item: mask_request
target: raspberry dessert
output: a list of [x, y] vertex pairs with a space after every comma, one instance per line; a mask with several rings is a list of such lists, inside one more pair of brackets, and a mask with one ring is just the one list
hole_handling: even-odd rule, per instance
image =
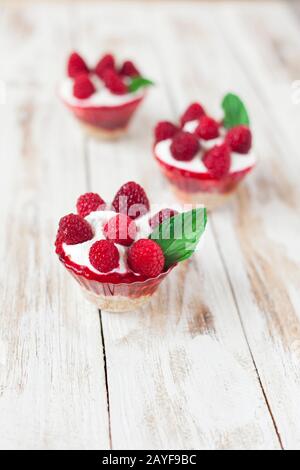
[[154, 83], [143, 77], [132, 61], [126, 61], [117, 65], [113, 55], [105, 54], [92, 68], [77, 52], [73, 52], [68, 59], [67, 68], [67, 76], [61, 84], [59, 92], [61, 99], [88, 132], [95, 136], [105, 138], [115, 138], [125, 133], [131, 118], [145, 97], [146, 87]]
[[128, 182], [118, 190], [111, 204], [104, 201], [101, 196], [95, 193], [87, 193], [80, 196], [76, 202], [77, 213], [71, 213], [61, 218], [58, 228], [55, 245], [57, 255], [68, 271], [77, 281], [81, 287], [85, 296], [99, 308], [107, 311], [120, 312], [134, 310], [145, 304], [156, 290], [160, 283], [177, 264], [192, 255], [206, 226], [206, 209], [202, 207], [180, 213], [171, 208], [151, 209], [148, 198], [143, 188], [135, 182]]
[[238, 185], [256, 164], [256, 158], [251, 150], [252, 138], [247, 110], [238, 96], [230, 93], [223, 98], [222, 107], [225, 114], [220, 122], [209, 115], [200, 103], [192, 103], [181, 117], [179, 126], [167, 121], [159, 122], [155, 129], [154, 155], [163, 173], [169, 181], [176, 195], [184, 203], [202, 203], [211, 210], [223, 204], [234, 192]]

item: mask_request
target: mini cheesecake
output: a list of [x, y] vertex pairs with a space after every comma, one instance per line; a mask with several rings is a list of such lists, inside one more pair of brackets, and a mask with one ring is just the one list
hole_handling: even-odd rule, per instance
[[[223, 99], [223, 106], [225, 113], [224, 117], [220, 122], [208, 116], [203, 107], [198, 103], [191, 104], [181, 117], [179, 126], [166, 121], [158, 123], [155, 129], [155, 141], [153, 149], [154, 156], [163, 174], [167, 179], [178, 199], [185, 203], [203, 203], [210, 211], [222, 205], [234, 192], [239, 184], [256, 164], [256, 158], [252, 148], [252, 138], [248, 115], [240, 99], [234, 95], [230, 94]], [[231, 111], [231, 107], [239, 111], [234, 115]]]
[[133, 116], [146, 95], [146, 87], [153, 82], [142, 77], [131, 61], [127, 61], [118, 67], [113, 56], [109, 54], [104, 55], [94, 67], [89, 67], [81, 56], [74, 52], [69, 57], [67, 68], [67, 76], [62, 82], [59, 88], [59, 95], [62, 101], [78, 120], [86, 131], [96, 137], [112, 139], [119, 137], [125, 133]]
[[[205, 228], [206, 222], [206, 210], [202, 208], [185, 213], [179, 213], [173, 209], [151, 209], [146, 193], [141, 186], [134, 182], [128, 182], [119, 189], [111, 204], [107, 204], [97, 193], [87, 193], [80, 196], [76, 203], [77, 213], [68, 214], [60, 220], [55, 243], [57, 255], [69, 273], [74, 277], [81, 287], [85, 297], [101, 309], [113, 312], [122, 312], [138, 309], [149, 300], [165, 277], [170, 273], [177, 264], [192, 255]], [[184, 230], [171, 230], [175, 223], [184, 226]], [[188, 237], [186, 244], [182, 243], [183, 236]], [[192, 238], [194, 245], [190, 245]]]

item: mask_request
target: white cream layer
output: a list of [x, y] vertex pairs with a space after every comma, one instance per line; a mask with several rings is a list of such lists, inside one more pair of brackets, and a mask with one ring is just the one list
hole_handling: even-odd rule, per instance
[[[188, 162], [176, 160], [173, 156], [170, 149], [172, 139], [167, 139], [163, 141], [159, 142], [155, 145], [155, 154], [162, 162], [180, 169], [200, 173], [208, 173], [207, 169], [203, 163], [202, 158], [205, 152], [216, 145], [220, 145], [225, 141], [223, 136], [207, 141], [201, 139], [201, 148], [194, 158]], [[231, 156], [231, 162], [230, 173], [233, 173], [245, 170], [253, 166], [256, 162], [256, 158], [253, 152], [249, 152], [248, 154], [240, 154], [232, 151]], [[196, 120], [187, 122], [184, 127], [184, 131], [193, 133], [198, 125], [200, 123]]]
[[[89, 252], [92, 245], [99, 240], [106, 239], [103, 230], [104, 226], [107, 221], [116, 215], [116, 211], [94, 211], [84, 218], [89, 222], [93, 230], [94, 236], [92, 239], [80, 244], [72, 245], [63, 244], [63, 248], [65, 253], [75, 264], [86, 267], [99, 275], [100, 272], [92, 266], [89, 260]], [[135, 240], [148, 237], [151, 231], [151, 228], [149, 224], [150, 213], [148, 213], [143, 216], [135, 220], [135, 222], [137, 229], [137, 234]], [[127, 267], [127, 252], [128, 248], [122, 245], [116, 244], [120, 256], [119, 267], [110, 272], [121, 273], [125, 273], [131, 270]]]
[[122, 95], [117, 95], [110, 92], [110, 90], [105, 87], [103, 82], [94, 74], [91, 74], [90, 77], [96, 89], [96, 92], [92, 94], [89, 98], [85, 99], [79, 99], [74, 96], [73, 91], [73, 87], [74, 81], [70, 78], [66, 78], [62, 83], [60, 87], [60, 95], [63, 100], [69, 104], [73, 106], [88, 107], [111, 106], [116, 106], [124, 104], [133, 101], [138, 98], [143, 96], [145, 90], [141, 89], [133, 93], [129, 93]]

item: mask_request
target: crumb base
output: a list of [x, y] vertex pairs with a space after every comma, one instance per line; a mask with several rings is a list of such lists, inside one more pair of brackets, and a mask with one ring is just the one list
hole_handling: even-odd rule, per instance
[[132, 298], [118, 295], [114, 296], [107, 296], [93, 293], [82, 287], [83, 294], [87, 300], [95, 305], [100, 309], [108, 312], [119, 313], [127, 312], [136, 310], [140, 308], [147, 303], [150, 299], [152, 295], [147, 295], [135, 298]]
[[171, 186], [173, 191], [176, 197], [182, 202], [186, 204], [202, 204], [210, 211], [214, 210], [220, 207], [225, 204], [230, 200], [234, 193], [234, 191], [223, 193], [195, 192], [191, 193], [183, 191], [172, 185]]
[[94, 138], [98, 139], [107, 140], [116, 140], [126, 134], [127, 128], [120, 128], [112, 130], [108, 130], [100, 128], [97, 127], [86, 123], [80, 122], [80, 125], [84, 131], [85, 132]]

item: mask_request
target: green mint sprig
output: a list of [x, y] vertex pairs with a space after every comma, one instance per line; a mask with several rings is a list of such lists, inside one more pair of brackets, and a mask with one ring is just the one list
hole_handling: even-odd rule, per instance
[[130, 92], [134, 92], [140, 89], [140, 88], [147, 87], [155, 84], [154, 83], [154, 82], [146, 78], [141, 76], [136, 76], [138, 77], [133, 77], [131, 82], [128, 87], [129, 91]]
[[247, 110], [245, 106], [241, 100], [236, 94], [228, 93], [223, 99], [222, 103], [222, 107], [224, 111], [224, 115], [223, 124], [226, 129], [229, 129], [238, 125], [244, 125], [249, 126], [250, 122], [249, 116]]
[[176, 215], [166, 220], [154, 229], [149, 238], [153, 240], [160, 245], [165, 257], [165, 268], [168, 268], [174, 264], [187, 259], [193, 254], [200, 239], [205, 229], [207, 221], [207, 212], [205, 208], [197, 208], [187, 212]]

